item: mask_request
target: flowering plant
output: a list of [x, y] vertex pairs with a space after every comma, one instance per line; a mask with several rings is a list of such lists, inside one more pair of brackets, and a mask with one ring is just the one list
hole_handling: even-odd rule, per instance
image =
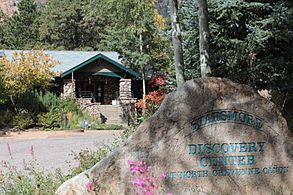
[[[156, 176], [151, 166], [148, 166], [145, 162], [141, 161], [137, 161], [137, 162], [129, 160], [128, 159], [128, 163], [129, 169], [133, 177], [133, 180], [129, 183], [133, 186], [138, 189], [134, 192], [139, 195], [153, 195], [158, 194], [163, 195], [160, 191], [161, 187], [161, 182], [166, 176], [166, 172], [163, 172], [160, 176]], [[165, 194], [168, 195], [172, 195], [169, 193]]]
[[94, 191], [94, 183], [91, 181], [90, 181], [86, 183], [86, 186], [87, 192], [91, 192]]
[[154, 113], [157, 110], [164, 99], [167, 93], [171, 91], [170, 90], [167, 86], [169, 82], [167, 80], [164, 75], [157, 75], [159, 76], [155, 76], [149, 83], [149, 87], [153, 90], [151, 92], [146, 95], [143, 99], [139, 100], [136, 104], [136, 108], [141, 109], [145, 110], [143, 111], [145, 112], [143, 117], [148, 117]]
[[140, 100], [136, 103], [136, 107], [139, 108], [146, 109], [151, 112], [154, 112], [160, 105], [164, 99], [167, 92], [167, 90], [162, 88], [163, 89], [161, 89], [151, 92], [147, 95], [146, 95], [144, 99]]

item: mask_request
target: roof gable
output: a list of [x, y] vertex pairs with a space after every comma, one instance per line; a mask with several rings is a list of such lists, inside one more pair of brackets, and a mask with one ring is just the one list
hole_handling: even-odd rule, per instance
[[139, 78], [140, 77], [137, 73], [132, 70], [128, 68], [127, 68], [120, 63], [100, 53], [87, 60], [74, 67], [70, 69], [65, 72], [62, 73], [60, 77], [63, 78], [68, 75], [77, 70], [85, 66], [98, 59], [102, 59], [106, 61], [123, 70], [124, 71], [129, 73], [135, 77]]

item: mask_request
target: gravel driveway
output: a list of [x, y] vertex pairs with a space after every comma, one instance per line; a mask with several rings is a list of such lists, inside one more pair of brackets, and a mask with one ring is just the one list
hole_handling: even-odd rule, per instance
[[69, 169], [69, 164], [65, 162], [70, 162], [70, 166], [76, 166], [78, 163], [73, 161], [73, 156], [68, 154], [70, 154], [73, 152], [78, 152], [83, 149], [95, 149], [99, 145], [112, 143], [121, 131], [90, 131], [82, 132], [62, 131], [57, 132], [26, 132], [19, 134], [14, 133], [4, 137], [0, 137], [0, 161], [2, 165], [0, 165], [0, 170], [3, 169], [3, 162], [8, 161], [20, 169], [24, 167], [24, 161], [28, 162], [33, 159], [32, 156], [32, 149], [40, 168], [43, 168], [48, 171], [52, 171], [58, 168], [61, 168], [62, 172], [67, 173]]

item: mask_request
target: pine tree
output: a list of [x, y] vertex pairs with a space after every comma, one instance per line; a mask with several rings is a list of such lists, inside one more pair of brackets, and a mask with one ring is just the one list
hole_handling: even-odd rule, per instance
[[40, 40], [43, 45], [43, 47], [55, 49], [61, 49], [72, 50], [76, 48], [82, 47], [84, 43], [83, 38], [84, 35], [82, 31], [81, 25], [82, 17], [82, 12], [81, 8], [82, 4], [80, 0], [61, 0], [63, 1], [55, 0], [49, 0], [43, 10], [39, 19], [40, 24], [39, 31], [40, 36]]
[[[262, 88], [283, 90], [291, 85], [292, 77], [292, 46], [293, 38], [292, 33], [293, 25], [292, 21], [293, 17], [292, 4], [281, 1], [270, 1], [224, 0], [208, 0], [209, 5], [210, 41], [210, 56], [212, 72], [214, 76], [226, 77], [240, 83], [248, 84], [255, 88], [260, 89]], [[187, 1], [182, 5], [184, 50], [187, 67], [186, 71], [189, 78], [195, 75], [199, 76], [199, 60], [198, 62], [199, 50], [197, 49], [198, 39], [194, 42], [194, 37], [199, 37], [198, 26], [198, 14], [194, 11], [198, 8], [194, 1]]]
[[11, 49], [27, 49], [32, 47], [36, 44], [38, 35], [36, 19], [38, 15], [37, 5], [34, 0], [23, 0], [17, 4], [18, 10], [10, 17], [5, 18], [2, 22], [1, 26], [3, 27], [2, 31], [3, 37], [0, 43]]
[[155, 8], [155, 1], [125, 0], [112, 1], [111, 11], [114, 25], [108, 27], [106, 33], [98, 47], [99, 48], [103, 48], [107, 50], [112, 50], [117, 51], [121, 54], [124, 64], [140, 72], [143, 77], [144, 74], [146, 79], [154, 73], [159, 72], [166, 72], [170, 62], [169, 55], [170, 50], [167, 44], [167, 39], [160, 34], [164, 26], [164, 21], [163, 17], [159, 15]]

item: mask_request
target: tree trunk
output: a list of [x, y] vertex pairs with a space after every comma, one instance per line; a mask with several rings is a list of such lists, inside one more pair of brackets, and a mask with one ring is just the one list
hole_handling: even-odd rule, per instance
[[[146, 87], [145, 74], [145, 70], [143, 67], [141, 71], [142, 72], [142, 76], [143, 86], [143, 100], [145, 98], [146, 94]], [[142, 34], [140, 34], [140, 51], [141, 55], [143, 51], [143, 45]]]
[[17, 114], [18, 114], [18, 110], [16, 106], [12, 96], [10, 95], [9, 94], [10, 100], [13, 106], [16, 113]]
[[181, 31], [180, 26], [178, 13], [179, 5], [179, 1], [177, 0], [170, 0], [170, 11], [172, 22], [172, 39], [174, 55], [174, 59], [175, 69], [176, 75], [177, 87], [181, 86], [185, 81], [184, 71], [184, 67], [183, 52], [181, 38]]
[[199, 10], [198, 9], [199, 21], [199, 36], [200, 34], [199, 40], [200, 58], [201, 76], [204, 78], [208, 76], [211, 72], [209, 61], [209, 44], [208, 46], [209, 38], [209, 34], [208, 15], [208, 11], [207, 0], [198, 0], [198, 4]]

